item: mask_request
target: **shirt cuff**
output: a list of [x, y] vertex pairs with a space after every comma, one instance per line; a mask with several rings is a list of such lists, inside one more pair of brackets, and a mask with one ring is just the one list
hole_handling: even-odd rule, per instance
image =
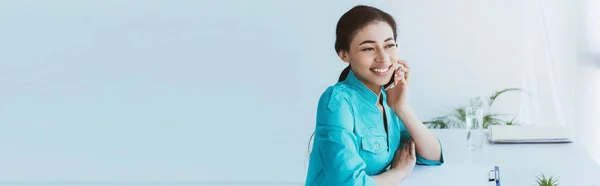
[[433, 160], [429, 160], [424, 158], [417, 153], [416, 154], [416, 164], [419, 165], [440, 165], [444, 163], [443, 148], [439, 139], [438, 137], [438, 141], [440, 145], [440, 161]]

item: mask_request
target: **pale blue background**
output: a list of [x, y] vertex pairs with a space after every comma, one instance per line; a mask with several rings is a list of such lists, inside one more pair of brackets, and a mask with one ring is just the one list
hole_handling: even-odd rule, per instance
[[[312, 11], [328, 12], [310, 3], [271, 1], [167, 1], [74, 1], [0, 1], [0, 42], [0, 86], [0, 180], [54, 181], [69, 180], [151, 181], [228, 180], [286, 180], [303, 177], [304, 169], [301, 163], [290, 165], [287, 161], [302, 161], [314, 121], [313, 113], [318, 96], [327, 84], [334, 83], [343, 64], [335, 61], [331, 28], [337, 16], [346, 6], [330, 12], [328, 18], [316, 16], [308, 18]], [[294, 149], [299, 156], [287, 157], [277, 149], [297, 145], [303, 141], [302, 148]], [[276, 171], [295, 172], [295, 177], [268, 177], [264, 175]]]
[[[33, 1], [17, 0], [2, 0], [0, 6], [0, 182], [36, 181], [45, 182], [79, 181], [138, 182], [215, 182], [219, 181], [265, 183], [269, 182], [298, 183], [304, 181], [309, 136], [313, 130], [317, 99], [326, 87], [336, 82], [339, 72], [346, 66], [336, 56], [333, 45], [335, 24], [342, 14], [356, 4], [363, 3], [377, 6], [395, 16], [399, 24], [401, 56], [410, 63], [414, 72], [410, 99], [420, 117], [427, 119], [445, 113], [449, 106], [464, 102], [471, 95], [485, 95], [503, 88], [519, 86], [520, 76], [505, 76], [519, 73], [520, 69], [510, 66], [524, 59], [519, 44], [523, 25], [517, 14], [506, 14], [507, 10], [514, 10], [513, 1], [480, 3], [468, 1], [275, 1], [125, 0], [82, 1], [76, 0]], [[509, 97], [497, 108], [509, 108], [520, 100]]]

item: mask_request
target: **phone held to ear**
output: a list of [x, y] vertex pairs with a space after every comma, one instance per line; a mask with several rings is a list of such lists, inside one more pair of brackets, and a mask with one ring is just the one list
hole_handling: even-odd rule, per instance
[[[394, 82], [394, 75], [392, 75], [390, 81], [386, 84], [384, 86], [384, 90], [387, 91], [388, 89], [394, 87], [392, 86]], [[396, 71], [395, 69], [393, 73], [394, 73], [395, 75]]]
[[[394, 85], [394, 81], [395, 75], [393, 75], [392, 74], [390, 81], [386, 84], [384, 86], [384, 90], [387, 91], [387, 90], [392, 88], [396, 85]], [[394, 74], [396, 74], [396, 73], [400, 66], [399, 65], [395, 65], [395, 67]], [[404, 76], [404, 72], [403, 71], [401, 75], [402, 77]]]

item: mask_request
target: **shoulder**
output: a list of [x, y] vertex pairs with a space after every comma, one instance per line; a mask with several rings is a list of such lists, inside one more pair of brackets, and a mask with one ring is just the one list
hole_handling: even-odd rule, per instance
[[318, 105], [319, 109], [324, 108], [328, 108], [326, 109], [330, 112], [335, 112], [335, 111], [339, 110], [340, 106], [350, 105], [350, 101], [351, 91], [347, 84], [342, 83], [344, 82], [339, 82], [334, 85], [330, 86], [321, 94]]
[[318, 126], [329, 126], [339, 128], [343, 128], [352, 129], [354, 122], [355, 109], [351, 101], [352, 90], [344, 83], [336, 83], [336, 84], [327, 88], [323, 93], [320, 98], [317, 110], [317, 122]]

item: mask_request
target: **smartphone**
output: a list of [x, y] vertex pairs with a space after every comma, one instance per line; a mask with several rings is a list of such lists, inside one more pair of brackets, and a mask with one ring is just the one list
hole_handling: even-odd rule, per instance
[[[388, 83], [384, 85], [384, 90], [388, 90], [386, 89], [394, 83], [394, 75], [393, 76], [392, 74], [391, 78]], [[396, 73], [396, 70], [394, 70], [394, 74]]]

